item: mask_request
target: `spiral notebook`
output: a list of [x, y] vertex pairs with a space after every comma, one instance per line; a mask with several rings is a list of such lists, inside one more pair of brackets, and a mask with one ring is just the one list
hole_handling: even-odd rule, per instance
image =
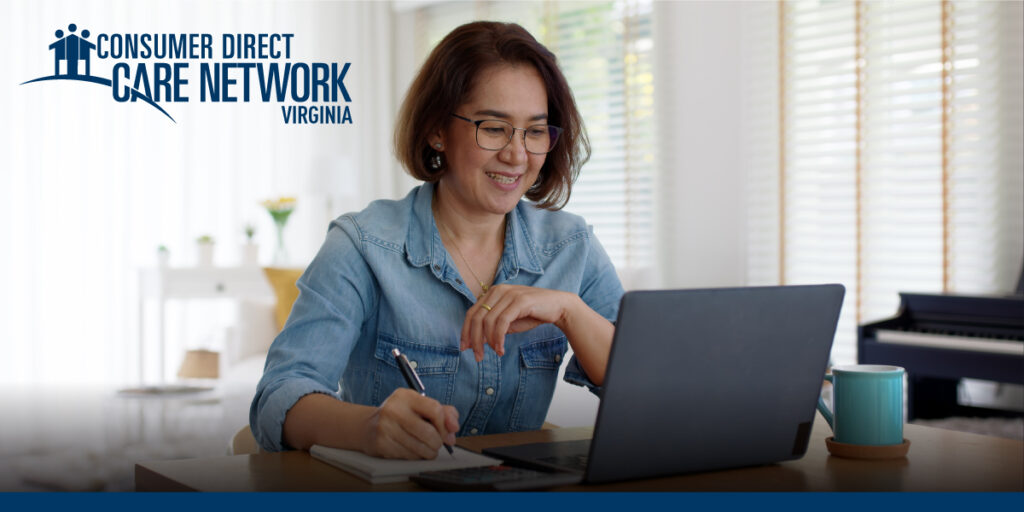
[[449, 454], [443, 447], [439, 450], [437, 458], [430, 460], [411, 460], [378, 458], [356, 451], [325, 447], [320, 445], [315, 445], [310, 448], [310, 454], [317, 459], [346, 471], [372, 484], [377, 484], [407, 481], [409, 476], [423, 472], [488, 466], [501, 464], [500, 460], [463, 449], [458, 447], [454, 447], [454, 456]]

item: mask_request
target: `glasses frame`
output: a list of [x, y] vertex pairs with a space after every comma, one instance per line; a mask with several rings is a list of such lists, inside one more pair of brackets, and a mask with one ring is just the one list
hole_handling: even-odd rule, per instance
[[[500, 151], [506, 148], [511, 142], [517, 131], [522, 131], [523, 145], [524, 149], [529, 153], [539, 155], [550, 153], [555, 147], [560, 139], [560, 135], [562, 131], [560, 127], [548, 124], [539, 124], [531, 125], [525, 128], [519, 128], [506, 121], [498, 119], [489, 119], [475, 120], [452, 113], [452, 116], [470, 123], [474, 124], [476, 128], [474, 139], [480, 149], [491, 151]], [[482, 122], [496, 121], [505, 123], [512, 127], [513, 131], [506, 142], [501, 148], [495, 149], [486, 148], [481, 145], [479, 141], [479, 128]], [[531, 151], [526, 148], [526, 140], [525, 135], [527, 130], [536, 126], [544, 126], [555, 130], [555, 142], [550, 145], [548, 151], [541, 153]]]

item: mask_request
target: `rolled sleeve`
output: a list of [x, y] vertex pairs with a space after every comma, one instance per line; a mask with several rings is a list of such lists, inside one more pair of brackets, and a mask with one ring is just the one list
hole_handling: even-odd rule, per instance
[[250, 411], [250, 424], [257, 441], [264, 450], [271, 451], [280, 451], [292, 449], [283, 442], [283, 424], [288, 411], [304, 396], [315, 393], [320, 393], [336, 397], [334, 393], [313, 379], [293, 378], [279, 381], [274, 389], [267, 388], [263, 393], [259, 394]]
[[337, 397], [338, 385], [360, 333], [361, 325], [366, 313], [376, 307], [373, 277], [360, 252], [358, 230], [354, 222], [343, 217], [334, 223], [319, 253], [296, 283], [299, 293], [285, 326], [270, 347], [262, 376], [250, 409], [250, 426], [256, 439], [264, 450], [275, 451], [290, 449], [283, 441], [283, 423], [288, 412], [300, 398], [311, 393], [321, 393]]
[[[619, 304], [624, 291], [613, 264], [593, 232], [592, 227], [588, 227], [589, 234], [587, 258], [579, 295], [589, 307], [614, 324], [617, 319]], [[602, 388], [593, 383], [582, 368], [574, 354], [567, 365], [564, 376], [564, 380], [572, 384], [585, 387], [600, 398]]]
[[579, 386], [586, 387], [592, 393], [599, 397], [601, 397], [602, 387], [595, 384], [589, 379], [580, 365], [575, 355], [570, 358], [569, 364], [567, 364], [564, 376], [564, 380], [569, 383]]

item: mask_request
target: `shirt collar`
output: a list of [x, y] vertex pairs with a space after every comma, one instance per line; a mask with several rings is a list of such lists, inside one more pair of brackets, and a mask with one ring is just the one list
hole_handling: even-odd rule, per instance
[[502, 269], [506, 279], [511, 279], [517, 276], [519, 269], [536, 274], [543, 274], [543, 269], [540, 263], [535, 243], [530, 234], [529, 225], [523, 212], [524, 208], [534, 208], [530, 204], [521, 200], [507, 217]]
[[[430, 265], [435, 275], [441, 278], [445, 267], [446, 252], [433, 216], [431, 207], [436, 183], [425, 183], [418, 188], [413, 198], [411, 217], [405, 245], [408, 262], [415, 267]], [[505, 280], [514, 278], [520, 270], [538, 274], [543, 274], [535, 244], [530, 234], [529, 226], [521, 209], [533, 207], [524, 201], [520, 201], [507, 218], [503, 257], [499, 272]]]

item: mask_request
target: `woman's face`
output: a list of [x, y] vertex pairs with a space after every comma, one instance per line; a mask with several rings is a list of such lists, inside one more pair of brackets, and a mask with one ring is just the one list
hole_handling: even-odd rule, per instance
[[[442, 144], [448, 170], [440, 180], [443, 199], [456, 202], [454, 206], [464, 215], [494, 214], [503, 215], [511, 211], [537, 178], [547, 156], [528, 153], [523, 146], [523, 130], [516, 130], [511, 142], [502, 149], [497, 151], [481, 149], [476, 142], [476, 124], [452, 117], [443, 131], [436, 136]], [[507, 121], [518, 129], [537, 124], [547, 124], [547, 98], [544, 83], [534, 67], [527, 65], [504, 65], [490, 68], [481, 73], [465, 102], [453, 113], [472, 120], [497, 119]]]

